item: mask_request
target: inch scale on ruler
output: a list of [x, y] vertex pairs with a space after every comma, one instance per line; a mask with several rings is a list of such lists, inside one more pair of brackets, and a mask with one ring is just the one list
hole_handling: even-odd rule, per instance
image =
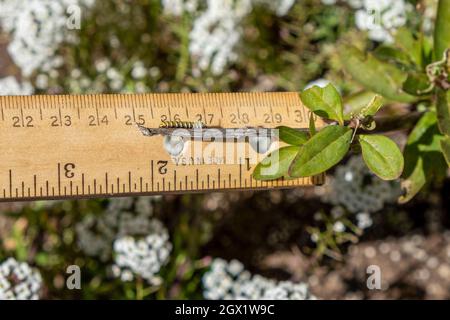
[[[241, 157], [235, 164], [191, 162], [189, 158], [175, 163], [163, 146], [163, 137], [145, 137], [136, 129], [136, 124], [148, 127], [158, 127], [161, 121], [202, 121], [206, 126], [228, 128], [257, 127], [273, 128], [282, 125], [298, 128], [308, 128], [308, 112], [301, 102], [297, 93], [214, 93], [210, 94], [153, 94], [22, 96], [0, 98], [1, 119], [0, 124], [0, 201], [89, 197], [102, 197], [149, 194], [214, 191], [233, 189], [259, 189], [282, 188], [323, 184], [325, 175], [309, 178], [263, 182], [252, 179], [251, 174], [255, 165], [248, 156]], [[324, 124], [317, 119], [316, 127], [320, 127]]]

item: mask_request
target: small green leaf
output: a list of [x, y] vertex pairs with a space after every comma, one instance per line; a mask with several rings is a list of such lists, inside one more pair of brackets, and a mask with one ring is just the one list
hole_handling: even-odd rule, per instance
[[407, 78], [403, 84], [403, 90], [408, 93], [412, 95], [418, 96], [423, 95], [428, 88], [430, 88], [431, 83], [430, 82], [428, 77], [425, 73], [411, 72], [410, 71]]
[[404, 161], [403, 156], [396, 143], [387, 137], [380, 135], [360, 135], [359, 140], [361, 145], [363, 158], [366, 164], [372, 172], [373, 172], [379, 177], [384, 180], [393, 180], [399, 178], [402, 173], [404, 165]]
[[389, 46], [383, 45], [378, 46], [373, 52], [374, 57], [382, 61], [397, 65], [403, 69], [411, 69], [411, 62], [408, 54], [396, 48]]
[[404, 152], [405, 166], [403, 177], [402, 186], [406, 193], [398, 199], [400, 203], [405, 203], [409, 201], [429, 182], [435, 180], [440, 179], [446, 175], [447, 166], [441, 152], [440, 143], [443, 137], [440, 133], [437, 124], [436, 112], [427, 112], [422, 116], [409, 136]]
[[423, 65], [422, 36], [419, 35], [417, 39], [412, 32], [408, 28], [404, 27], [397, 30], [395, 36], [395, 42], [398, 47], [400, 47], [403, 52], [409, 55], [409, 59], [418, 67], [421, 68]]
[[287, 176], [288, 170], [292, 162], [300, 151], [301, 147], [295, 146], [289, 146], [278, 149], [270, 154], [257, 165], [252, 174], [253, 177], [257, 180], [261, 180], [265, 181], [278, 179], [282, 177]]
[[402, 91], [402, 85], [406, 79], [406, 74], [395, 66], [389, 63], [381, 61], [376, 58], [370, 53], [366, 55], [358, 49], [352, 46], [347, 46], [341, 49], [341, 60], [346, 70], [350, 73], [354, 80], [362, 84], [365, 88], [381, 95], [388, 99], [396, 101], [409, 103], [415, 101], [416, 98]]
[[438, 124], [440, 131], [445, 135], [450, 136], [450, 91], [445, 91], [441, 89], [438, 89], [437, 98], [438, 96], [436, 107], [437, 112]]
[[438, 6], [437, 11], [437, 15], [435, 24], [434, 39], [434, 57], [435, 61], [440, 60], [444, 53], [447, 48], [450, 48], [450, 0], [440, 0]]
[[360, 113], [362, 109], [366, 107], [373, 100], [375, 93], [368, 91], [362, 91], [345, 97], [344, 104], [344, 120], [350, 120]]
[[293, 162], [289, 170], [290, 175], [293, 177], [305, 177], [317, 175], [327, 170], [335, 165], [345, 156], [349, 149], [352, 135], [352, 130], [349, 128], [341, 126], [328, 126], [321, 130], [302, 147], [302, 151]]
[[306, 132], [304, 132], [291, 128], [285, 126], [281, 126], [277, 128], [279, 131], [279, 139], [284, 142], [291, 145], [296, 146], [300, 146], [307, 142], [308, 138], [309, 138]]
[[376, 115], [376, 114], [382, 106], [383, 104], [383, 98], [379, 95], [375, 95], [371, 101], [365, 107], [361, 109], [360, 114], [363, 117], [372, 117]]
[[309, 132], [311, 139], [317, 132], [315, 124], [314, 114], [311, 111], [309, 119]]
[[342, 126], [344, 121], [343, 116], [343, 106], [341, 97], [339, 93], [336, 89], [332, 84], [328, 84], [325, 88], [315, 86], [300, 93], [301, 99], [304, 104], [312, 111], [319, 116], [325, 118], [338, 121]]
[[448, 136], [441, 140], [441, 146], [442, 152], [444, 156], [449, 167], [450, 167], [450, 136], [449, 138]]

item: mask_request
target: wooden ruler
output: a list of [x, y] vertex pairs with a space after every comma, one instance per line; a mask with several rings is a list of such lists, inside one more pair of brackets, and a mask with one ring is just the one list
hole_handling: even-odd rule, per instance
[[[263, 182], [252, 179], [251, 174], [255, 165], [246, 155], [234, 164], [223, 164], [187, 158], [176, 163], [163, 147], [163, 137], [145, 137], [136, 129], [136, 124], [157, 128], [161, 122], [169, 120], [201, 121], [208, 126], [220, 126], [226, 128], [237, 128], [249, 126], [262, 126], [271, 128], [283, 125], [299, 128], [308, 128], [308, 113], [296, 93], [220, 93], [214, 94], [169, 94], [73, 95], [0, 97], [0, 201], [12, 201], [38, 199], [52, 199], [78, 197], [99, 197], [186, 192], [216, 191], [230, 189], [258, 189], [281, 188], [319, 184], [324, 183], [324, 176], [300, 179]], [[319, 128], [323, 124], [318, 120], [316, 124]]]

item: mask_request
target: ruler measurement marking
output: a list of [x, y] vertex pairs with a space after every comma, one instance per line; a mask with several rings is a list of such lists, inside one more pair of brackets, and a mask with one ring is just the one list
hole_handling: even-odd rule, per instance
[[24, 115], [22, 106], [20, 106], [20, 111], [21, 119], [22, 127], [23, 127], [25, 126]]
[[60, 172], [61, 174], [60, 170], [62, 168], [60, 168], [61, 166], [59, 162], [58, 164], [58, 194], [62, 193], [61, 192], [61, 179]]
[[176, 192], [177, 178], [177, 172], [175, 168], [174, 171], [174, 182], [173, 180], [174, 185], [174, 189]]
[[96, 102], [95, 105], [95, 109], [96, 115], [97, 125], [100, 126], [100, 118], [98, 108], [97, 101], [94, 102]]
[[197, 190], [199, 186], [199, 172], [197, 168], [196, 170], [196, 186]]
[[129, 191], [131, 194], [132, 189], [131, 174], [130, 170], [128, 173], [128, 181]]
[[76, 100], [77, 104], [76, 108], [77, 110], [77, 114], [78, 120], [81, 120], [80, 105], [82, 104], [81, 101], [80, 96], [77, 96]]
[[12, 171], [10, 168], [9, 173], [9, 185], [10, 197], [12, 197]]
[[85, 192], [85, 177], [83, 172], [82, 174], [82, 194], [86, 193]]
[[35, 175], [33, 176], [34, 192], [34, 196], [37, 196], [37, 176]]
[[154, 190], [154, 160], [151, 160], [151, 188], [153, 192]]
[[4, 112], [4, 99], [0, 99], [1, 105], [1, 113], [2, 121], [5, 121]]

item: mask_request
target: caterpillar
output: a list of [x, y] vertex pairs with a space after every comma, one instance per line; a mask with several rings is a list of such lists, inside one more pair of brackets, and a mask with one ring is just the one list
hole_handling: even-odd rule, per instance
[[160, 125], [160, 128], [176, 128], [195, 129], [201, 129], [205, 127], [205, 125], [200, 121], [191, 122], [189, 121], [162, 121]]

